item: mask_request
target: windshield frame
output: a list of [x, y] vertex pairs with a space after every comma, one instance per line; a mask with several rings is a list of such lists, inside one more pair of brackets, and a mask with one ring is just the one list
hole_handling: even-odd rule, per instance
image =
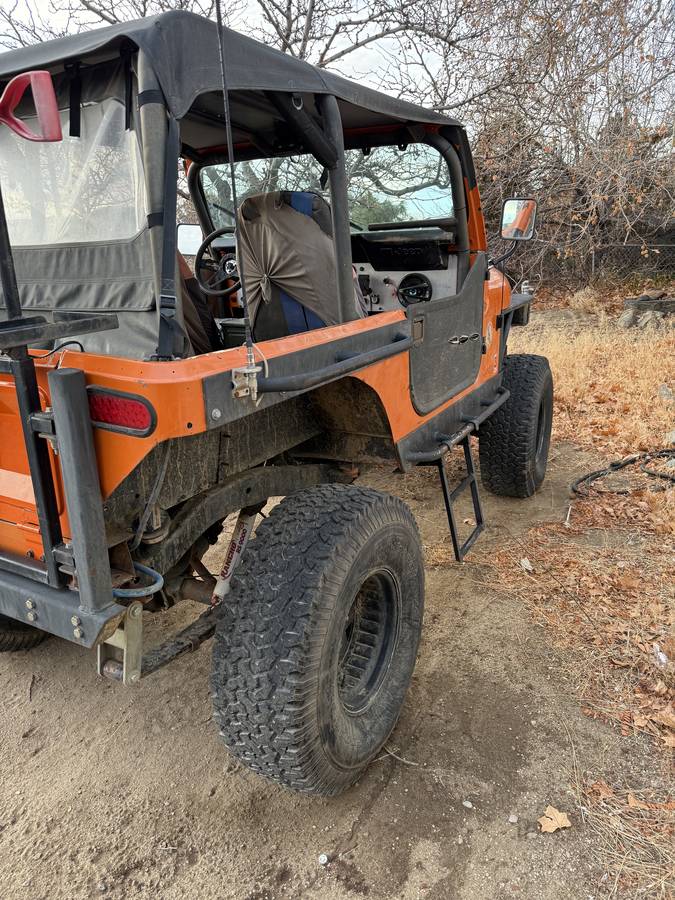
[[[425, 147], [438, 158], [438, 173], [447, 174], [447, 180], [434, 186], [445, 192], [449, 208], [446, 214], [437, 214], [397, 220], [390, 219], [372, 222], [358, 221], [350, 202], [349, 211], [353, 232], [366, 231], [417, 229], [447, 227], [454, 224], [457, 203], [453, 187], [452, 170], [445, 155], [432, 142], [424, 140], [411, 140], [404, 144], [399, 141], [385, 141], [379, 140], [368, 146], [345, 147], [345, 154], [360, 153], [364, 160], [382, 148], [403, 152], [412, 147]], [[227, 164], [227, 156], [217, 152], [203, 156], [189, 167], [188, 182], [198, 215], [205, 232], [213, 231], [225, 224], [234, 225], [234, 218], [227, 222], [216, 223], [212, 214], [213, 203], [208, 200], [204, 187], [202, 172], [211, 166]], [[308, 157], [312, 158], [318, 170], [321, 171], [321, 164], [308, 150], [301, 152], [279, 153], [273, 157], [257, 156], [237, 160], [237, 164], [262, 160], [281, 160]], [[309, 185], [306, 189], [316, 191], [329, 200], [325, 189]], [[247, 194], [241, 194], [238, 184], [238, 199], [240, 204]], [[394, 198], [396, 193], [392, 192], [387, 196]], [[270, 190], [284, 189], [276, 187]]]

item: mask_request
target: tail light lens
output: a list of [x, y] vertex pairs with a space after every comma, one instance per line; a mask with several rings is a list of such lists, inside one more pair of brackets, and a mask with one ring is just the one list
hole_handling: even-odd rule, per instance
[[95, 387], [89, 387], [87, 391], [92, 424], [97, 427], [136, 436], [146, 437], [154, 431], [156, 424], [156, 416], [155, 411], [151, 404], [142, 396], [120, 392], [111, 389]]

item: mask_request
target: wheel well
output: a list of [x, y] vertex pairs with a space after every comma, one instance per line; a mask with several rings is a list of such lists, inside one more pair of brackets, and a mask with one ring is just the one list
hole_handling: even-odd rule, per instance
[[317, 389], [311, 394], [311, 401], [321, 433], [303, 444], [294, 452], [298, 455], [353, 462], [389, 462], [397, 459], [396, 449], [386, 411], [377, 392], [358, 378], [346, 377]]

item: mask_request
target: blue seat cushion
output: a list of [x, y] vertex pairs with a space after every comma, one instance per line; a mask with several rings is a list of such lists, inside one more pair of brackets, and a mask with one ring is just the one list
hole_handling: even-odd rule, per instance
[[[279, 291], [279, 297], [288, 329], [289, 334], [300, 333], [325, 326], [325, 322], [315, 313], [303, 305], [284, 291]], [[291, 207], [302, 214], [309, 217], [313, 217], [313, 203], [315, 195], [310, 192], [292, 191], [283, 196], [289, 198]]]

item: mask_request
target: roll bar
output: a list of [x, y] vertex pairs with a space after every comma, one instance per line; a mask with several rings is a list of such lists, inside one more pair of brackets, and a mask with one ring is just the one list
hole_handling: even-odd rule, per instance
[[458, 255], [458, 288], [461, 286], [468, 272], [469, 266], [469, 253], [470, 247], [468, 233], [467, 210], [464, 182], [459, 156], [450, 142], [443, 136], [434, 132], [425, 132], [423, 141], [437, 150], [445, 159], [449, 169], [454, 206], [453, 212], [456, 223]]

